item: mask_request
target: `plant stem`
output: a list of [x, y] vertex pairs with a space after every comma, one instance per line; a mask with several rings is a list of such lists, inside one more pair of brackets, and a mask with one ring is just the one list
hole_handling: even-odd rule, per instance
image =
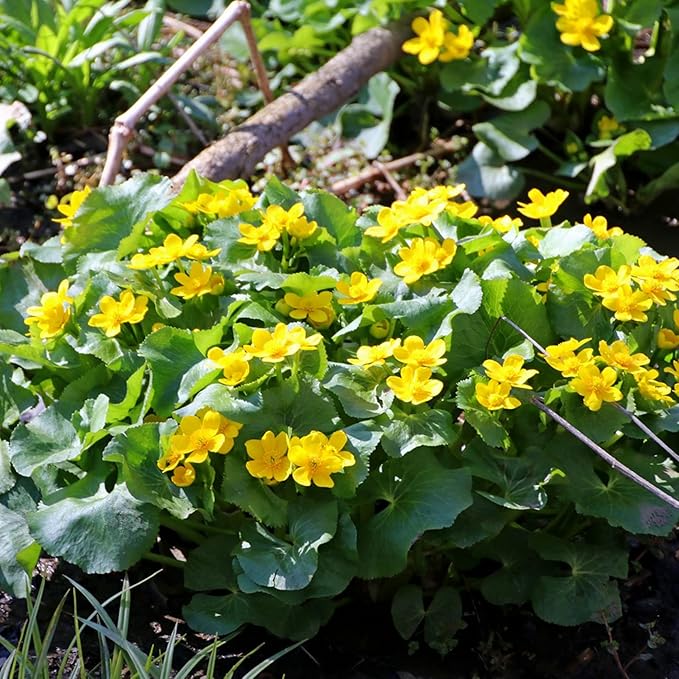
[[205, 536], [202, 535], [197, 531], [185, 524], [184, 520], [178, 519], [169, 515], [165, 515], [160, 517], [160, 524], [170, 529], [179, 535], [197, 544], [201, 544], [205, 540]]
[[533, 345], [541, 354], [545, 354], [546, 352], [545, 348], [541, 345], [525, 331], [519, 326], [510, 319], [505, 316], [501, 316], [499, 320], [503, 320]]
[[171, 557], [151, 552], [147, 552], [143, 555], [143, 559], [161, 564], [170, 567], [183, 570], [185, 567], [184, 563], [177, 560]]
[[617, 403], [613, 403], [614, 407], [620, 412], [626, 416], [643, 432], [650, 438], [665, 452], [676, 461], [679, 462], [679, 455], [663, 441], [645, 424], [633, 413], [629, 411], [621, 405]]
[[524, 174], [528, 176], [533, 176], [547, 181], [551, 184], [555, 185], [558, 183], [559, 187], [566, 187], [578, 191], [583, 191], [585, 187], [585, 184], [568, 180], [562, 177], [558, 177], [558, 182], [555, 176], [534, 169], [521, 166], [517, 168]]

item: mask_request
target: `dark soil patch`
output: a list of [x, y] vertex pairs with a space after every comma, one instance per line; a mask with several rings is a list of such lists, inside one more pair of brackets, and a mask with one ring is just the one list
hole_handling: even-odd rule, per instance
[[[473, 677], [499, 679], [600, 679], [604, 677], [624, 677], [622, 667], [630, 679], [679, 678], [679, 539], [632, 545], [630, 578], [621, 585], [624, 617], [606, 627], [593, 623], [571, 628], [554, 626], [538, 620], [528, 608], [490, 606], [474, 592], [465, 593], [466, 628], [458, 634], [458, 646], [444, 659], [417, 642], [405, 642], [395, 633], [387, 604], [371, 602], [366, 583], [354, 582], [348, 604], [339, 607], [329, 624], [316, 636], [280, 660], [261, 676], [291, 679], [466, 679]], [[166, 571], [133, 590], [129, 638], [146, 652], [152, 647], [163, 650], [175, 624], [184, 638], [174, 653], [178, 668], [192, 658], [198, 650], [208, 644], [211, 638], [191, 632], [182, 619], [182, 605], [188, 601], [179, 572]], [[101, 601], [121, 591], [122, 575], [86, 576], [68, 564], [59, 564], [46, 588], [41, 617], [44, 626], [68, 587], [64, 574], [84, 585]], [[264, 642], [264, 646], [247, 661], [241, 675], [262, 660], [288, 645], [260, 629], [247, 628], [220, 650], [218, 676], [222, 676], [241, 657]], [[26, 615], [25, 602], [2, 595], [0, 599], [0, 634], [15, 643]], [[53, 644], [53, 663], [57, 667], [72, 636], [71, 607], [68, 603]], [[98, 661], [99, 651], [94, 633], [84, 635], [85, 651], [93, 668]], [[154, 571], [152, 563], [137, 565], [130, 573], [131, 582], [137, 582]], [[81, 596], [78, 611], [81, 618], [90, 612]], [[114, 603], [108, 608], [114, 620], [118, 609]], [[0, 665], [7, 653], [0, 650]]]

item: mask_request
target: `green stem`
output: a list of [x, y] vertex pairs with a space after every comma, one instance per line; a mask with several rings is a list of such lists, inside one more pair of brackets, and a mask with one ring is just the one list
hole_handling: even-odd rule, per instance
[[185, 568], [184, 562], [179, 561], [171, 557], [166, 556], [151, 552], [146, 552], [142, 558], [146, 560], [155, 562], [160, 564], [166, 566], [182, 570]]
[[558, 165], [562, 165], [564, 163], [564, 159], [560, 158], [559, 156], [544, 145], [540, 143], [537, 148], [545, 155], [552, 160]]
[[288, 233], [285, 230], [282, 234], [282, 241], [283, 251], [281, 265], [282, 270], [286, 273], [288, 272], [289, 264], [288, 260], [289, 256], [290, 246]]
[[560, 187], [566, 187], [578, 191], [582, 191], [586, 188], [586, 184], [569, 180], [560, 176], [558, 179], [553, 175], [530, 168], [521, 166], [517, 166], [517, 169], [527, 176], [533, 176], [544, 180], [553, 185], [558, 185]]
[[551, 217], [540, 217], [539, 222], [540, 220], [540, 226], [543, 228], [551, 228], [552, 224], [551, 219]]
[[185, 524], [185, 521], [176, 518], [170, 515], [165, 515], [160, 517], [160, 524], [168, 528], [179, 535], [197, 544], [201, 544], [205, 539], [205, 537], [195, 530]]

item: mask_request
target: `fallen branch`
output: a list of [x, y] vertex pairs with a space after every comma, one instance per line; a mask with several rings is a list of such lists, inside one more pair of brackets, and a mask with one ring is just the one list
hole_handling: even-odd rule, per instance
[[317, 71], [309, 75], [291, 90], [255, 114], [223, 138], [215, 142], [190, 161], [173, 179], [174, 187], [179, 190], [191, 169], [214, 181], [251, 176], [257, 163], [272, 149], [283, 144], [313, 121], [334, 111], [352, 98], [373, 75], [386, 69], [399, 58], [403, 41], [410, 35], [409, 24], [401, 23], [385, 28], [376, 28], [356, 37], [349, 46], [340, 52]]
[[381, 167], [375, 165], [366, 169], [356, 176], [335, 182], [329, 190], [337, 195], [342, 195], [352, 190], [357, 189], [366, 184], [374, 181], [382, 176], [385, 169], [389, 172], [394, 172], [414, 164], [429, 157], [437, 158], [460, 150], [461, 146], [459, 142], [453, 140], [449, 141], [436, 143], [428, 151], [414, 153], [388, 162], [380, 163]]
[[[222, 14], [170, 68], [125, 112], [116, 118], [109, 134], [109, 147], [99, 186], [112, 184], [118, 172], [125, 148], [139, 120], [148, 110], [155, 103], [166, 94], [181, 75], [212, 45], [217, 41], [226, 28], [236, 21], [240, 21], [243, 27], [259, 86], [266, 101], [271, 101], [272, 97], [263, 63], [256, 44], [250, 21], [250, 4], [243, 0], [236, 0], [227, 7]], [[285, 148], [284, 155], [288, 152]]]

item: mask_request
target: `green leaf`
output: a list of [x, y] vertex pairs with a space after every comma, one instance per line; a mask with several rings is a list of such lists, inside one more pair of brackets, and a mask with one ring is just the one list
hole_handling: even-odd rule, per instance
[[593, 171], [586, 191], [586, 197], [593, 195], [598, 191], [604, 196], [608, 194], [608, 190], [601, 189], [601, 183], [607, 171], [612, 168], [618, 163], [618, 159], [627, 157], [639, 151], [651, 148], [652, 142], [650, 135], [642, 129], [635, 129], [619, 137], [602, 152], [594, 156], [589, 160]]
[[[508, 280], [507, 287], [502, 306], [504, 315], [512, 320], [542, 346], [546, 346], [554, 342], [556, 337], [551, 326], [547, 310], [532, 285], [515, 278]], [[502, 354], [508, 349], [523, 341], [523, 337], [510, 328], [505, 336], [508, 344]]]
[[465, 422], [472, 426], [487, 445], [494, 447], [506, 447], [510, 436], [500, 421], [500, 416], [498, 412], [490, 412], [480, 406], [475, 397], [475, 385], [471, 377], [457, 383], [456, 402], [458, 406], [465, 414]]
[[433, 536], [436, 544], [442, 547], [454, 547], [465, 549], [479, 542], [496, 536], [513, 517], [515, 512], [506, 509], [480, 495], [476, 492], [473, 497], [473, 504], [459, 515], [452, 527], [435, 532]]
[[423, 447], [449, 446], [457, 438], [451, 413], [440, 410], [432, 409], [425, 412], [418, 412], [408, 415], [398, 415], [392, 418], [385, 427], [382, 439], [382, 446], [386, 453], [393, 457], [401, 457], [413, 450]]
[[663, 70], [663, 58], [656, 52], [655, 56], [647, 57], [642, 62], [634, 63], [628, 54], [621, 52], [613, 58], [609, 67], [604, 92], [604, 101], [607, 109], [611, 111], [619, 122], [646, 117], [653, 111], [654, 105], [664, 103], [662, 98]]
[[237, 591], [238, 587], [231, 563], [234, 550], [239, 546], [240, 541], [234, 530], [234, 535], [217, 535], [209, 538], [188, 553], [186, 568], [184, 570], [184, 586], [194, 591], [226, 590]]
[[552, 227], [538, 245], [538, 250], [544, 258], [565, 257], [581, 249], [583, 245], [589, 242], [595, 242], [596, 239], [592, 230], [583, 225], [576, 225], [571, 227]]
[[219, 495], [226, 502], [231, 503], [253, 516], [260, 522], [268, 526], [276, 527], [285, 525], [287, 521], [287, 513], [288, 503], [277, 495], [260, 480], [253, 477], [248, 473], [244, 461], [233, 453], [225, 456], [223, 460], [223, 477]]
[[549, 118], [550, 114], [549, 106], [543, 101], [532, 102], [525, 110], [500, 114], [488, 121], [476, 124], [472, 128], [478, 139], [489, 147], [500, 157], [506, 161], [516, 161], [526, 157], [538, 147], [538, 139], [531, 132], [535, 129], [542, 126]]
[[169, 179], [149, 174], [143, 174], [128, 180], [122, 184], [96, 189], [87, 198], [80, 208], [72, 226], [63, 233], [66, 243], [64, 247], [65, 256], [70, 259], [96, 251], [116, 250], [119, 258], [136, 251], [143, 234], [145, 216], [155, 210], [162, 209], [171, 199], [171, 188]]
[[402, 638], [406, 640], [411, 638], [425, 617], [425, 610], [422, 590], [419, 586], [413, 585], [403, 585], [396, 593], [392, 601], [391, 610], [391, 614], [394, 625], [397, 631]]
[[125, 482], [130, 493], [138, 500], [149, 503], [166, 510], [178, 518], [187, 518], [195, 509], [191, 501], [191, 494], [195, 497], [197, 485], [186, 489], [175, 486], [170, 480], [168, 474], [164, 474], [158, 469], [157, 464], [161, 451], [159, 427], [158, 423], [148, 423], [129, 428], [113, 437], [102, 453], [102, 459], [119, 464], [121, 468], [120, 479]]
[[310, 221], [315, 220], [320, 227], [324, 227], [334, 238], [339, 249], [359, 245], [361, 241], [361, 231], [356, 226], [357, 212], [334, 195], [320, 191], [310, 191], [303, 194], [302, 199], [305, 208], [304, 213]]
[[[668, 535], [679, 519], [679, 512], [654, 496], [601, 461], [589, 450], [572, 440], [565, 440], [563, 445], [554, 445], [549, 457], [566, 472], [566, 482], [562, 484], [564, 493], [575, 505], [576, 511], [582, 515], [604, 518], [611, 526], [620, 527], [632, 534]], [[670, 495], [676, 495], [677, 485], [669, 474], [662, 457], [643, 455], [624, 449], [615, 452], [615, 457], [642, 476], [652, 482]]]
[[526, 181], [518, 169], [505, 163], [502, 158], [483, 142], [479, 142], [474, 147], [471, 153], [457, 168], [457, 179], [465, 184], [470, 195], [480, 198], [485, 197], [491, 200], [513, 200], [522, 190]]
[[597, 443], [605, 442], [613, 436], [629, 419], [611, 404], [604, 403], [599, 411], [591, 411], [584, 405], [582, 396], [578, 394], [564, 391], [561, 395], [561, 399], [564, 406], [564, 417], [575, 427]]
[[463, 620], [463, 611], [462, 602], [458, 590], [452, 587], [445, 586], [438, 589], [426, 612], [424, 623], [424, 639], [427, 644], [443, 656], [453, 650], [457, 644], [455, 637], [458, 631], [466, 626]]
[[322, 502], [319, 498], [299, 498], [289, 505], [290, 522], [288, 531], [291, 540], [283, 540], [270, 533], [260, 524], [246, 523], [240, 534], [241, 542], [233, 555], [247, 577], [260, 586], [285, 591], [303, 590], [310, 583], [318, 567], [318, 551], [320, 546], [330, 541], [334, 535], [337, 528], [337, 501]]
[[137, 500], [131, 495], [124, 484], [117, 484], [110, 493], [102, 483], [95, 494], [84, 497], [66, 497], [51, 505], [42, 505], [36, 512], [29, 515], [27, 519], [31, 533], [49, 554], [61, 557], [78, 566], [88, 573], [105, 573], [125, 570], [141, 559], [144, 553], [153, 547], [159, 527], [157, 508]]
[[548, 622], [563, 625], [576, 625], [592, 620], [601, 620], [601, 613], [605, 612], [607, 622], [611, 622], [622, 614], [622, 610], [616, 583], [610, 580], [611, 576], [622, 578], [627, 577], [627, 551], [623, 548], [597, 546], [581, 542], [566, 542], [545, 534], [537, 534], [530, 543], [543, 559], [565, 563], [570, 569], [570, 574], [563, 576], [540, 576], [531, 594], [531, 600], [536, 614]]
[[392, 576], [402, 571], [406, 566], [408, 550], [423, 531], [451, 526], [461, 512], [471, 504], [471, 477], [466, 469], [453, 470], [447, 469], [440, 464], [432, 453], [423, 450], [416, 455], [407, 456], [398, 460], [389, 460], [362, 485], [359, 497], [361, 502], [373, 503], [381, 499], [388, 504], [366, 523], [359, 526], [359, 576], [367, 579]]
[[25, 387], [13, 381], [13, 372], [10, 366], [6, 364], [0, 366], [0, 429], [8, 429], [19, 420], [22, 412], [35, 405], [36, 401], [35, 396]]
[[466, 269], [452, 293], [451, 297], [457, 308], [461, 313], [472, 314], [476, 312], [481, 305], [483, 297], [483, 292], [479, 278], [472, 270]]
[[394, 395], [385, 385], [381, 372], [376, 369], [367, 370], [361, 367], [337, 363], [329, 363], [323, 386], [324, 390], [337, 398], [346, 414], [359, 419], [371, 418], [385, 412], [392, 404]]
[[225, 635], [233, 632], [243, 625], [249, 623], [258, 625], [279, 636], [297, 640], [313, 637], [332, 614], [335, 605], [330, 601], [321, 599], [311, 600], [299, 605], [292, 606], [284, 604], [267, 594], [253, 594], [245, 595], [237, 593], [224, 596], [214, 596], [202, 594], [195, 595], [188, 606], [183, 607], [183, 616], [192, 629], [210, 634]]
[[[177, 405], [181, 403], [179, 391], [186, 372], [205, 359], [196, 346], [191, 331], [165, 327], [149, 335], [139, 347], [139, 354], [146, 359], [152, 376], [153, 394], [151, 401], [151, 405], [158, 415], [162, 417], [168, 416]], [[187, 393], [185, 388], [183, 395], [186, 399]]]
[[75, 459], [81, 454], [81, 444], [76, 431], [71, 423], [62, 416], [54, 406], [50, 406], [27, 424], [19, 424], [12, 433], [9, 452], [12, 463], [17, 472], [24, 476], [29, 476], [37, 469], [46, 465]]
[[29, 531], [24, 517], [19, 514], [0, 504], [0, 589], [7, 592], [16, 597], [23, 598], [30, 596], [31, 591], [30, 580], [32, 569], [28, 572], [17, 560], [17, 556], [24, 550], [31, 547], [35, 542]]
[[556, 16], [548, 4], [541, 4], [530, 11], [530, 17], [524, 28], [524, 32], [519, 41], [521, 59], [531, 65], [531, 76], [540, 83], [575, 92], [584, 91], [594, 82], [602, 81], [606, 72], [604, 66], [599, 58], [587, 52], [562, 44], [556, 26]]

